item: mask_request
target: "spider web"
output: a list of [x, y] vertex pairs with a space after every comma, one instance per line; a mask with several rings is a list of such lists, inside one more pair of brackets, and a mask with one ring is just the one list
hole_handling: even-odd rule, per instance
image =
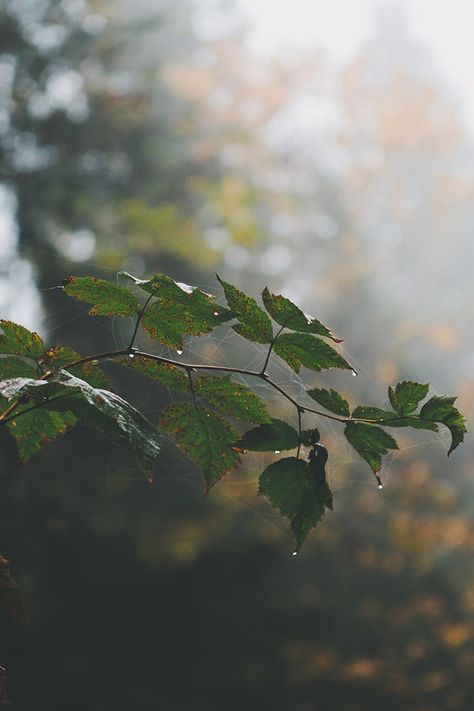
[[[260, 371], [268, 351], [268, 346], [248, 342], [233, 331], [229, 324], [224, 324], [209, 334], [198, 338], [185, 336], [183, 353], [178, 353], [154, 343], [150, 346], [150, 340], [140, 332], [136, 343], [145, 349], [181, 362], [240, 367], [247, 370]], [[302, 423], [303, 429], [319, 428], [322, 443], [328, 447], [327, 477], [333, 492], [343, 489], [374, 485], [375, 481], [367, 465], [355, 452], [345, 439], [342, 424], [305, 412]], [[264, 509], [256, 496], [258, 475], [276, 458], [272, 453], [245, 453], [241, 465], [217, 486], [219, 497], [247, 510], [286, 537], [291, 538], [278, 512], [268, 507]], [[73, 458], [97, 457], [105, 473], [107, 493], [112, 497], [114, 486], [121, 481], [137, 481], [137, 471], [130, 458], [127, 446], [102, 433], [101, 437], [108, 443], [108, 447], [97, 447], [92, 454], [80, 432], [73, 430], [67, 436]], [[314, 402], [305, 392], [311, 387], [334, 387], [346, 394], [352, 383], [343, 384], [341, 376], [348, 377], [347, 372], [336, 377], [326, 372], [316, 374], [304, 370], [302, 375], [296, 374], [277, 354], [272, 354], [267, 370], [271, 378], [302, 405], [314, 406]], [[296, 429], [298, 421], [296, 408], [272, 387], [257, 378], [236, 374], [232, 378], [249, 386], [264, 400], [272, 417], [288, 421]], [[417, 432], [415, 442], [399, 429], [394, 433], [399, 442], [400, 449], [391, 452], [384, 457], [380, 475], [385, 485], [390, 482], [395, 463], [405, 451], [429, 447], [433, 442], [447, 444], [449, 433]], [[160, 457], [157, 472], [160, 485], [176, 481], [194, 487], [201, 486], [195, 467], [180, 467], [178, 474], [174, 462], [166, 458], [166, 453]], [[127, 386], [121, 394], [125, 399], [140, 400], [140, 410], [153, 421], [157, 421], [156, 392], [139, 377], [136, 384]], [[62, 307], [50, 311], [43, 317], [40, 330], [50, 344], [55, 342], [55, 333], [76, 320], [86, 329], [83, 319], [90, 320], [87, 306], [80, 304], [78, 313], [51, 326], [50, 322], [61, 316]], [[119, 349], [126, 345], [134, 327], [134, 320], [130, 319], [124, 330], [124, 319], [94, 318], [94, 324], [107, 332], [111, 347]], [[346, 347], [338, 348], [359, 374], [381, 397], [373, 404], [382, 408], [389, 406], [386, 387], [364, 368]], [[119, 515], [117, 526], [152, 494], [149, 488], [139, 487], [136, 495]], [[199, 283], [198, 287], [210, 293], [216, 293], [216, 283]], [[98, 475], [74, 470], [72, 476], [90, 478]], [[181, 401], [183, 396], [169, 391], [170, 402]], [[363, 404], [349, 395], [348, 399], [352, 407]], [[309, 451], [302, 447], [301, 456], [305, 459]], [[115, 279], [116, 269], [110, 269], [110, 278]], [[293, 456], [293, 452], [282, 452], [280, 456]], [[223, 296], [216, 301], [226, 304]]]

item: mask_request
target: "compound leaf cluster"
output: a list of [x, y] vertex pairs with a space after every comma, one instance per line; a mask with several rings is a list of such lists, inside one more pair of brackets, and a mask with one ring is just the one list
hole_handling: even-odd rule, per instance
[[[263, 289], [261, 306], [254, 298], [219, 277], [228, 306], [220, 304], [215, 296], [159, 273], [146, 280], [121, 272], [118, 284], [91, 276], [70, 276], [61, 288], [69, 296], [89, 305], [89, 315], [133, 319], [131, 342], [114, 351], [82, 356], [66, 345], [45, 346], [38, 334], [10, 321], [0, 320], [0, 421], [16, 440], [20, 460], [27, 461], [43, 447], [80, 422], [121, 438], [132, 448], [140, 469], [151, 481], [165, 431], [173, 435], [177, 443], [202, 471], [207, 492], [237, 465], [244, 452], [266, 452], [273, 458], [283, 452], [294, 453], [271, 462], [260, 475], [258, 491], [289, 520], [298, 551], [310, 531], [334, 505], [325, 470], [328, 454], [314, 425], [303, 430], [302, 417], [327, 417], [342, 423], [347, 441], [369, 465], [378, 480], [383, 456], [399, 447], [389, 429], [408, 427], [438, 432], [440, 423], [452, 433], [448, 455], [463, 441], [466, 430], [464, 417], [454, 405], [456, 398], [436, 395], [427, 400], [429, 385], [406, 380], [388, 389], [387, 406], [358, 405], [352, 409], [349, 401], [334, 389], [308, 388], [306, 401], [301, 403], [270, 378], [265, 369], [273, 353], [281, 358], [297, 373], [304, 367], [316, 372], [332, 368], [352, 371], [352, 365], [327, 341], [340, 342], [320, 320], [307, 314], [285, 297]], [[253, 371], [234, 367], [182, 362], [168, 356], [169, 347], [182, 353], [185, 339], [212, 332], [214, 328], [231, 321], [233, 330], [248, 341], [266, 346], [260, 369]], [[158, 428], [112, 389], [100, 364], [110, 359], [161, 386], [177, 393], [182, 400], [170, 405], [161, 413]], [[272, 416], [261, 396], [252, 389], [252, 384], [275, 389], [294, 406], [299, 427]], [[141, 328], [155, 341], [159, 352], [144, 352], [135, 345]]]

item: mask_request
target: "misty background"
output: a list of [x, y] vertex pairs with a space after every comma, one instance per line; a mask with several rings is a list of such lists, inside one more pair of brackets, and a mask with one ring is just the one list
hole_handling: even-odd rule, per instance
[[[266, 287], [288, 296], [344, 338], [343, 351], [360, 373], [356, 379], [339, 372], [297, 376], [276, 362], [273, 373], [284, 386], [300, 393], [305, 383], [340, 389], [353, 403], [385, 405], [388, 386], [406, 378], [431, 383], [433, 393], [459, 394], [457, 404], [471, 423], [474, 412], [473, 260], [474, 192], [472, 40], [473, 9], [468, 1], [346, 2], [240, 0], [102, 2], [98, 0], [2, 0], [0, 10], [0, 315], [38, 330], [50, 344], [66, 343], [85, 355], [125, 342], [132, 325], [87, 317], [87, 308], [50, 289], [72, 273], [114, 278], [121, 268], [140, 276], [161, 272], [221, 295], [213, 272], [256, 296]], [[264, 456], [250, 457], [205, 498], [199, 471], [167, 440], [153, 488], [141, 480], [127, 451], [80, 426], [20, 467], [7, 437], [1, 443], [0, 552], [11, 560], [31, 621], [25, 626], [0, 613], [0, 663], [7, 668], [14, 709], [209, 711], [219, 710], [334, 711], [471, 709], [474, 698], [474, 495], [471, 439], [447, 459], [449, 433], [397, 432], [400, 448], [382, 469], [383, 493], [334, 425], [315, 421], [329, 450], [328, 477], [335, 496], [335, 510], [313, 531], [296, 559], [286, 522], [255, 494]], [[252, 367], [264, 353], [222, 330], [202, 340], [186, 338], [187, 359]], [[155, 422], [173, 394], [120, 372], [111, 364], [107, 370], [116, 388]], [[274, 417], [294, 416], [273, 393], [268, 399]]]

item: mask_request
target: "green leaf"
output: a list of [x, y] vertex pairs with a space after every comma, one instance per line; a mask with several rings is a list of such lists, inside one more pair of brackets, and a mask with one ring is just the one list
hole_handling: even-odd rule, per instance
[[320, 441], [320, 431], [316, 428], [308, 430], [302, 430], [300, 440], [301, 440], [301, 444], [307, 447], [312, 447]]
[[274, 507], [278, 508], [282, 515], [289, 519], [297, 545], [297, 550], [301, 547], [310, 530], [315, 527], [322, 518], [326, 508], [332, 509], [332, 495], [327, 483], [319, 487], [312, 474], [311, 469], [308, 463], [294, 457], [288, 457], [273, 463], [261, 474], [259, 482], [259, 494], [265, 495]]
[[70, 276], [64, 282], [64, 289], [67, 294], [77, 300], [94, 305], [89, 309], [89, 314], [96, 316], [112, 316], [129, 317], [137, 315], [140, 310], [140, 304], [133, 294], [127, 289], [109, 281], [90, 276]]
[[215, 297], [193, 286], [175, 281], [166, 275], [160, 274], [154, 275], [150, 280], [142, 280], [122, 271], [121, 275], [130, 280], [142, 289], [157, 299], [146, 309], [142, 321], [144, 327], [151, 337], [168, 347], [180, 350], [183, 348], [182, 338], [184, 334], [198, 336], [211, 331], [234, 316], [229, 310], [215, 303]]
[[180, 368], [171, 364], [157, 362], [144, 357], [135, 355], [133, 358], [129, 357], [118, 358], [115, 362], [138, 371], [143, 375], [153, 380], [170, 389], [182, 392], [190, 392], [190, 388], [188, 378]]
[[384, 427], [390, 427], [394, 428], [409, 427], [416, 429], [427, 430], [436, 432], [438, 431], [438, 427], [435, 422], [430, 422], [432, 421], [422, 419], [416, 415], [413, 416], [399, 417], [392, 419], [386, 419], [382, 422]]
[[371, 420], [374, 422], [380, 422], [384, 426], [397, 428], [408, 427], [433, 431], [439, 431], [436, 423], [421, 419], [418, 415], [410, 416], [400, 416], [393, 412], [384, 410], [376, 407], [366, 406], [358, 406], [352, 413], [351, 417], [355, 419]]
[[168, 347], [179, 350], [183, 349], [182, 334], [197, 336], [210, 332], [215, 328], [231, 318], [230, 312], [226, 309], [215, 304], [210, 300], [203, 296], [203, 292], [196, 290], [188, 295], [183, 292], [184, 303], [162, 300], [157, 300], [148, 307], [142, 318], [142, 324], [151, 337]]
[[345, 435], [348, 441], [356, 450], [370, 465], [375, 474], [381, 469], [381, 455], [386, 454], [389, 449], [399, 449], [396, 441], [387, 433], [379, 427], [363, 423], [347, 422], [345, 429]]
[[17, 442], [19, 457], [24, 462], [29, 459], [44, 446], [55, 439], [77, 423], [77, 419], [72, 413], [67, 411], [61, 412], [50, 411], [40, 407], [39, 409], [26, 413], [7, 423], [7, 427]]
[[17, 357], [0, 355], [0, 380], [4, 380], [19, 377], [24, 377], [35, 378], [38, 374], [38, 370], [32, 360], [19, 356]]
[[169, 406], [162, 415], [159, 425], [165, 430], [175, 434], [177, 444], [196, 462], [203, 472], [205, 479], [207, 492], [231, 469], [238, 463], [239, 459], [238, 453], [232, 447], [237, 438], [237, 433], [219, 416], [206, 408], [198, 407], [192, 403], [181, 402]]
[[397, 418], [398, 416], [396, 412], [391, 411], [387, 411], [377, 407], [367, 406], [358, 406], [353, 410], [351, 417], [355, 419], [364, 419], [376, 421], [380, 421]]
[[420, 416], [425, 419], [440, 422], [442, 422], [445, 417], [450, 416], [455, 408], [453, 407], [456, 397], [454, 396], [433, 396], [422, 408], [420, 412]]
[[[55, 346], [48, 349], [43, 356], [42, 361], [47, 370], [60, 369], [72, 362], [79, 360], [82, 356], [67, 346]], [[107, 389], [111, 386], [105, 374], [97, 363], [89, 362], [79, 366], [67, 369], [70, 373], [84, 380], [94, 387]]]
[[204, 376], [199, 379], [196, 384], [196, 391], [206, 399], [213, 406], [227, 415], [253, 423], [258, 423], [269, 422], [271, 419], [262, 400], [249, 388], [242, 384], [234, 382], [229, 376], [218, 377], [208, 376]]
[[0, 353], [12, 355], [25, 356], [35, 359], [39, 358], [44, 350], [44, 345], [40, 336], [36, 333], [30, 331], [24, 327], [8, 320], [0, 319]]
[[350, 413], [348, 402], [336, 391], [332, 389], [331, 390], [315, 388], [307, 391], [307, 394], [326, 409], [338, 415], [345, 417], [349, 417]]
[[464, 416], [454, 407], [451, 412], [445, 416], [442, 422], [450, 431], [452, 439], [450, 447], [448, 451], [448, 456], [456, 449], [459, 444], [463, 442], [464, 436], [468, 431], [466, 427]]
[[315, 336], [297, 333], [282, 334], [275, 340], [274, 351], [289, 364], [292, 369], [298, 373], [302, 365], [312, 370], [318, 371], [331, 368], [352, 369], [348, 362], [328, 344]]
[[429, 388], [429, 384], [422, 384], [410, 381], [405, 381], [397, 384], [395, 388], [389, 387], [388, 391], [390, 402], [395, 411], [402, 415], [407, 415], [413, 413], [416, 409], [420, 401], [426, 397]]
[[271, 419], [271, 421], [251, 430], [247, 431], [235, 445], [243, 450], [256, 451], [272, 451], [278, 453], [281, 451], [294, 449], [298, 447], [299, 439], [297, 431], [284, 421], [277, 419]]
[[265, 344], [270, 343], [273, 337], [273, 330], [271, 322], [268, 316], [260, 307], [255, 300], [234, 286], [217, 277], [223, 287], [228, 304], [233, 314], [240, 322], [232, 327], [239, 334], [250, 341]]
[[[65, 370], [60, 370], [48, 381], [19, 378], [0, 382], [0, 395], [9, 400], [24, 396], [38, 403], [44, 402], [43, 407], [49, 411], [71, 412], [80, 420], [93, 427], [121, 436], [131, 445], [141, 469], [146, 473], [150, 472], [153, 463], [160, 450], [160, 438], [149, 421], [131, 405], [116, 394], [106, 390], [94, 388], [85, 381], [76, 377]], [[27, 415], [20, 415], [18, 421]]]
[[449, 430], [452, 438], [451, 445], [448, 451], [448, 457], [464, 439], [464, 436], [467, 432], [465, 418], [454, 405], [456, 397], [448, 396], [434, 396], [421, 408], [420, 417], [433, 421], [443, 423]]
[[176, 301], [182, 303], [186, 303], [186, 299], [195, 292], [209, 299], [214, 301], [215, 297], [201, 290], [197, 287], [180, 282], [177, 282], [170, 277], [164, 274], [156, 274], [148, 280], [143, 280], [130, 274], [130, 273], [123, 271], [118, 273], [149, 294], [159, 299], [167, 301]]
[[307, 315], [297, 306], [284, 296], [270, 293], [267, 286], [262, 293], [263, 302], [267, 311], [278, 324], [294, 331], [324, 336], [329, 338], [338, 343], [343, 341], [334, 337], [329, 329], [316, 319]]

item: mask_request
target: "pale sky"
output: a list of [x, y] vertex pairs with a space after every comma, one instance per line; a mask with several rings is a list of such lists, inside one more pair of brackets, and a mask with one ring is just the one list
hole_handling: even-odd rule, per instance
[[262, 52], [281, 52], [285, 47], [310, 48], [322, 47], [340, 64], [349, 60], [363, 40], [370, 34], [374, 24], [374, 11], [382, 5], [389, 3], [405, 7], [411, 29], [432, 51], [441, 74], [452, 88], [463, 116], [474, 136], [474, 0], [330, 0], [238, 0], [250, 22], [249, 28], [252, 46]]

